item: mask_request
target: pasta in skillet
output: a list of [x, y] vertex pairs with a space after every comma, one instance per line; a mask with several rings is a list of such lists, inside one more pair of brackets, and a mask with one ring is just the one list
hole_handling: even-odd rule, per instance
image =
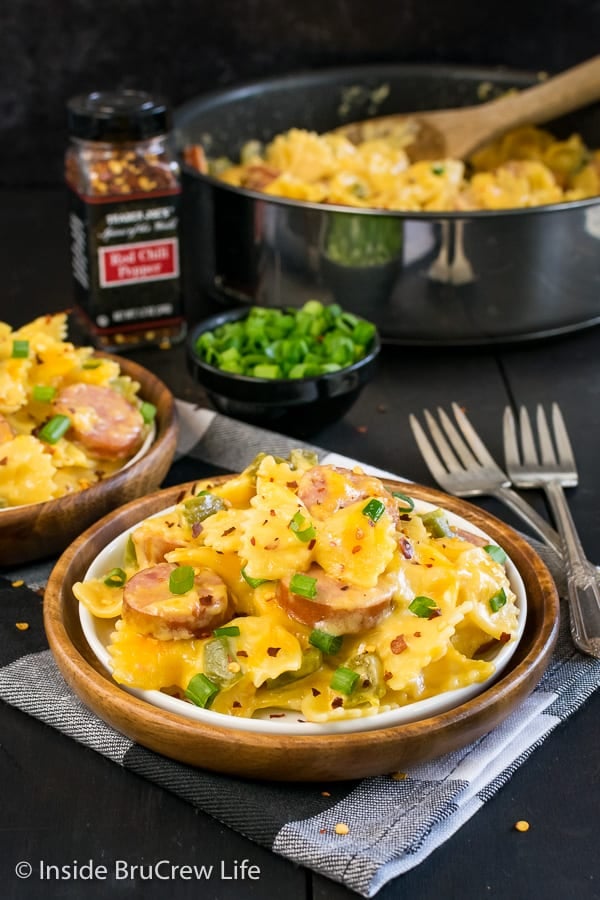
[[381, 480], [356, 469], [348, 470], [317, 464], [310, 454], [295, 450], [287, 461], [263, 454], [243, 473], [219, 484], [204, 483], [174, 507], [141, 523], [131, 531], [121, 565], [102, 576], [74, 584], [74, 596], [96, 617], [116, 620], [108, 648], [115, 681], [130, 687], [161, 690], [226, 715], [249, 717], [261, 710], [294, 710], [309, 723], [366, 716], [486, 679], [495, 671], [489, 652], [516, 638], [518, 609], [504, 566], [504, 551], [471, 534], [454, 530], [441, 510], [422, 512], [408, 496], [388, 491]]
[[94, 356], [92, 347], [76, 347], [67, 341], [67, 315], [61, 313], [40, 317], [16, 330], [0, 321], [0, 509], [51, 500], [88, 487], [122, 467], [137, 452], [149, 432], [155, 411], [152, 405], [141, 401], [138, 396], [139, 384], [121, 373], [118, 361]]
[[405, 149], [410, 137], [409, 131], [383, 137], [374, 136], [355, 144], [342, 135], [333, 133], [322, 134], [295, 128], [277, 136], [265, 146], [250, 140], [243, 150], [239, 164], [224, 160], [206, 160], [199, 146], [187, 148], [185, 156], [188, 163], [234, 186], [243, 187], [294, 200], [345, 205], [353, 207], [413, 211], [445, 211], [518, 208], [577, 200], [600, 195], [600, 150], [591, 151], [577, 134], [560, 141], [546, 130], [531, 126], [513, 130], [473, 155], [468, 162], [456, 159], [443, 159], [411, 163]]

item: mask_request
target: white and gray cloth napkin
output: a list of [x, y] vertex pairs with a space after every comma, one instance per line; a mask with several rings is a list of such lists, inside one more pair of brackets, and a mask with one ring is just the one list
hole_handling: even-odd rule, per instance
[[[47, 563], [7, 572], [0, 578], [0, 618], [11, 617], [13, 628], [4, 630], [9, 640], [0, 647], [0, 698], [127, 768], [166, 788], [264, 847], [342, 883], [364, 897], [374, 896], [385, 883], [419, 864], [486, 803], [555, 727], [568, 718], [600, 684], [600, 662], [575, 652], [568, 633], [567, 614], [563, 615], [558, 644], [543, 679], [527, 700], [496, 729], [467, 747], [432, 761], [408, 768], [401, 779], [384, 776], [327, 785], [269, 783], [246, 780], [200, 770], [170, 760], [140, 746], [115, 731], [84, 706], [65, 684], [44, 641], [14, 628], [14, 623], [32, 591], [42, 588], [52, 565]], [[293, 439], [250, 426], [187, 403], [177, 402], [180, 421], [179, 460], [207, 463], [223, 470], [240, 471], [262, 450], [283, 456], [298, 446], [316, 450], [321, 461], [349, 465], [357, 462]], [[537, 542], [531, 542], [550, 567], [562, 595], [564, 586], [558, 557]], [[347, 835], [336, 834], [335, 824], [342, 822], [350, 827]], [[22, 579], [26, 586], [13, 587]]]

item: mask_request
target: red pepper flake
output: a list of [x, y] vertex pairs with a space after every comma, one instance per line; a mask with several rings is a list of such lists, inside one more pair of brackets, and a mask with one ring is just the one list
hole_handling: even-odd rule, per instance
[[268, 523], [268, 519], [266, 519], [262, 522], [262, 526], [264, 526]]
[[8, 457], [5, 457], [0, 460], [0, 465], [6, 465], [8, 461]]
[[353, 555], [356, 554], [361, 551], [362, 547], [359, 545], [357, 545], [353, 547], [351, 552], [352, 552]]
[[232, 704], [232, 708], [241, 708], [242, 706], [242, 705], [239, 701], [235, 700]]
[[421, 637], [421, 633], [420, 631], [416, 631], [413, 636], [417, 638]]
[[277, 549], [277, 545], [279, 541], [279, 537], [275, 537], [274, 540], [264, 546], [265, 551], [266, 550], [272, 550]]
[[438, 617], [442, 615], [442, 613], [441, 609], [437, 608], [432, 608], [428, 616], [429, 621], [430, 620], [434, 618]]
[[181, 491], [178, 495], [176, 499], [176, 504], [178, 504], [183, 501], [183, 500], [186, 496], [186, 491]]
[[327, 833], [327, 829], [325, 828], [321, 828], [319, 831], [320, 834], [325, 834]]
[[236, 530], [236, 526], [231, 526], [231, 527], [225, 530], [222, 534], [222, 536], [227, 536]]
[[405, 521], [411, 521], [411, 517], [410, 514], [406, 513], [404, 513], [399, 516], [400, 520]]
[[272, 719], [281, 718], [285, 716], [285, 713], [281, 713], [277, 714], [275, 713], [273, 713], [269, 715], [269, 718]]
[[408, 648], [405, 638], [403, 634], [399, 634], [392, 640], [390, 644], [390, 648], [393, 654], [398, 655], [403, 652]]
[[298, 486], [298, 482], [296, 481], [291, 481], [286, 483], [286, 485], [289, 489], [294, 490], [299, 487]]
[[314, 687], [312, 688], [311, 689], [312, 695], [315, 697], [320, 696], [321, 692], [316, 688]]
[[250, 539], [250, 542], [252, 546], [255, 546], [256, 542], [256, 540], [254, 536], [253, 535]]
[[197, 538], [201, 533], [203, 531], [203, 527], [202, 523], [197, 522], [192, 525], [191, 533], [193, 538]]
[[414, 559], [414, 550], [410, 541], [406, 537], [402, 536], [399, 540], [399, 546], [403, 556], [406, 559]]
[[238, 657], [242, 657], [246, 658], [249, 656], [248, 655], [247, 651], [243, 650], [240, 650], [236, 652], [236, 654]]
[[268, 649], [267, 647], [267, 652], [270, 657], [276, 657], [280, 651], [281, 647], [269, 647]]
[[213, 601], [212, 595], [206, 595], [199, 598], [199, 603], [203, 606], [210, 606]]
[[171, 528], [173, 527], [175, 523], [173, 522], [168, 522], [164, 524], [166, 524], [167, 528]]
[[339, 696], [335, 697], [331, 704], [332, 709], [338, 708], [343, 706], [343, 698]]
[[270, 511], [269, 513], [271, 517], [275, 517], [276, 515], [276, 511], [274, 509], [270, 509]]
[[506, 643], [510, 641], [511, 637], [510, 633], [502, 632], [499, 639], [500, 643]]
[[311, 539], [311, 540], [308, 544], [308, 549], [311, 550], [313, 549], [316, 543], [316, 539]]
[[424, 563], [425, 567], [430, 568], [434, 567], [433, 566], [433, 564], [431, 563]]
[[387, 670], [384, 674], [384, 681], [388, 681], [393, 677], [393, 673], [388, 671]]
[[368, 427], [364, 425], [361, 425], [356, 427], [356, 431], [360, 434], [366, 434], [368, 431]]
[[341, 591], [346, 591], [348, 590], [350, 586], [346, 584], [344, 586], [343, 584], [340, 588]]

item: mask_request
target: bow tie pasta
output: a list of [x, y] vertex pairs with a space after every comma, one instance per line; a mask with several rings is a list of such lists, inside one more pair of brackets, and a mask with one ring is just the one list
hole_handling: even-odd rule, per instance
[[519, 609], [504, 568], [504, 552], [475, 535], [453, 529], [442, 510], [421, 512], [409, 497], [389, 491], [381, 480], [363, 472], [319, 464], [312, 455], [296, 450], [287, 461], [263, 454], [244, 473], [217, 484], [204, 483], [174, 507], [137, 525], [130, 533], [121, 566], [100, 577], [75, 584], [76, 598], [97, 617], [116, 619], [109, 646], [114, 680], [127, 686], [161, 690], [226, 715], [249, 717], [261, 710], [294, 710], [306, 721], [317, 722], [370, 715], [487, 679], [494, 671], [493, 654], [504, 643], [515, 639]]

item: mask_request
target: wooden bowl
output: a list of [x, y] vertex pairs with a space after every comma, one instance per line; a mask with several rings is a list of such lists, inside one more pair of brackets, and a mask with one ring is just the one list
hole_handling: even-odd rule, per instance
[[86, 489], [54, 500], [7, 509], [0, 511], [0, 569], [56, 555], [84, 530], [121, 504], [154, 491], [159, 487], [170, 467], [177, 443], [177, 424], [174, 398], [166, 385], [146, 369], [128, 359], [104, 354], [97, 354], [118, 362], [122, 373], [129, 376], [141, 384], [140, 397], [156, 406], [156, 438], [147, 452], [132, 464]]
[[103, 720], [139, 744], [178, 761], [214, 771], [245, 777], [281, 781], [327, 781], [353, 779], [392, 772], [465, 746], [496, 727], [534, 690], [549, 661], [558, 633], [559, 603], [554, 581], [541, 559], [515, 531], [494, 517], [463, 501], [422, 486], [385, 482], [393, 488], [451, 510], [483, 529], [507, 551], [522, 576], [527, 594], [527, 618], [524, 633], [512, 659], [497, 681], [475, 698], [447, 712], [417, 722], [350, 734], [306, 735], [272, 735], [207, 725], [160, 709], [128, 693], [113, 682], [86, 642], [81, 627], [77, 602], [72, 593], [73, 582], [81, 580], [99, 551], [128, 527], [177, 502], [193, 484], [172, 487], [123, 506], [81, 535], [62, 555], [51, 574], [45, 594], [44, 619], [48, 640], [60, 671], [77, 695]]

